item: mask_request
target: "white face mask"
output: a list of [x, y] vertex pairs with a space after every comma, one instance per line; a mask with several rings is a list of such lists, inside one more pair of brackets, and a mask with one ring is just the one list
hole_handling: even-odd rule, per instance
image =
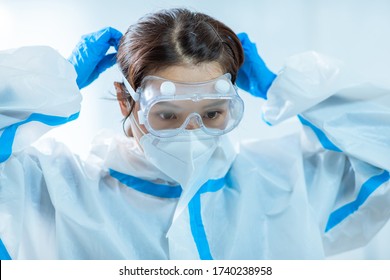
[[235, 152], [226, 135], [220, 136], [212, 136], [205, 133], [202, 129], [186, 130], [182, 133], [173, 137], [165, 138], [159, 138], [149, 133], [145, 134], [140, 128], [133, 115], [131, 115], [132, 128], [134, 136], [142, 134], [139, 143], [144, 152], [145, 158], [165, 174], [180, 184], [183, 190], [173, 217], [173, 224], [192, 198], [204, 183], [211, 179], [218, 179], [224, 176], [228, 170], [235, 157]]
[[145, 158], [159, 169], [182, 186], [183, 190], [192, 185], [201, 176], [200, 172], [207, 168], [206, 166], [217, 146], [219, 137], [208, 135], [202, 129], [186, 130], [182, 133], [173, 137], [165, 138], [159, 138], [149, 133], [145, 134], [141, 129], [132, 115], [132, 123], [136, 126], [137, 130], [143, 134], [139, 140], [139, 143], [144, 152]]

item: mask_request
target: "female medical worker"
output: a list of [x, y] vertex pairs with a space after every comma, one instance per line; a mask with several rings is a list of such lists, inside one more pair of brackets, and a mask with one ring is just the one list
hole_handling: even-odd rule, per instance
[[[127, 119], [128, 135], [100, 135], [94, 142], [90, 157], [84, 163], [63, 145], [51, 140], [32, 142], [50, 128], [76, 118], [79, 112], [81, 96], [75, 82], [76, 75], [72, 65], [48, 47], [28, 47], [0, 53], [1, 96], [0, 234], [4, 255], [18, 259], [317, 259], [366, 244], [386, 222], [390, 214], [389, 168], [390, 104], [390, 91], [367, 84], [343, 87], [339, 65], [333, 60], [312, 52], [293, 56], [276, 78], [266, 67], [245, 34], [239, 35], [245, 54], [244, 64], [236, 75], [244, 57], [239, 38], [224, 24], [208, 16], [182, 9], [162, 11], [146, 16], [130, 28], [120, 41], [117, 57], [119, 66], [124, 75], [124, 83], [115, 83], [121, 110]], [[235, 81], [247, 91], [267, 99], [262, 109], [264, 118], [271, 125], [297, 115], [305, 127], [302, 132], [271, 141], [259, 141], [243, 144], [237, 153], [229, 143], [227, 135], [240, 121], [244, 107], [235, 87]], [[105, 55], [112, 30], [108, 29], [85, 37], [71, 59], [79, 75], [78, 83], [88, 84], [103, 68], [112, 64], [112, 57], [102, 59], [104, 66], [95, 67]], [[94, 42], [85, 48], [87, 41]]]

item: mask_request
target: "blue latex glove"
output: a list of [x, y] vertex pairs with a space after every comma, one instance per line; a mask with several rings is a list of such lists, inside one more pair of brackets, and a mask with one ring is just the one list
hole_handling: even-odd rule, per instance
[[251, 42], [247, 34], [245, 33], [236, 34], [240, 40], [244, 50], [244, 62], [238, 72], [236, 83], [238, 87], [250, 93], [255, 96], [267, 99], [267, 92], [272, 83], [276, 77], [276, 75], [268, 69], [261, 57], [259, 55], [255, 44]]
[[101, 73], [116, 63], [116, 53], [106, 54], [109, 48], [114, 45], [116, 51], [117, 50], [122, 33], [111, 27], [107, 27], [107, 28], [82, 36], [81, 40], [75, 48], [68, 59], [74, 66], [77, 73], [77, 86], [81, 89], [87, 86], [96, 79], [99, 75]]

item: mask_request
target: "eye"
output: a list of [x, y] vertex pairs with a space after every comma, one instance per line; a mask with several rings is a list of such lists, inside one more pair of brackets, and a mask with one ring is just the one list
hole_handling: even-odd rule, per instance
[[219, 117], [220, 113], [219, 111], [209, 111], [211, 112], [207, 112], [204, 117], [208, 119], [215, 119]]
[[171, 112], [162, 112], [158, 114], [159, 117], [164, 120], [172, 120], [177, 118], [175, 114]]

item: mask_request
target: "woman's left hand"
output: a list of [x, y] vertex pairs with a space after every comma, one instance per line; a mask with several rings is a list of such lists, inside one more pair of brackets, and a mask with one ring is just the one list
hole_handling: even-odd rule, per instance
[[255, 96], [267, 99], [267, 92], [276, 77], [274, 73], [270, 71], [258, 53], [256, 46], [253, 42], [252, 43], [246, 33], [239, 33], [237, 35], [241, 42], [244, 52], [244, 62], [238, 72], [237, 79], [237, 86]]

